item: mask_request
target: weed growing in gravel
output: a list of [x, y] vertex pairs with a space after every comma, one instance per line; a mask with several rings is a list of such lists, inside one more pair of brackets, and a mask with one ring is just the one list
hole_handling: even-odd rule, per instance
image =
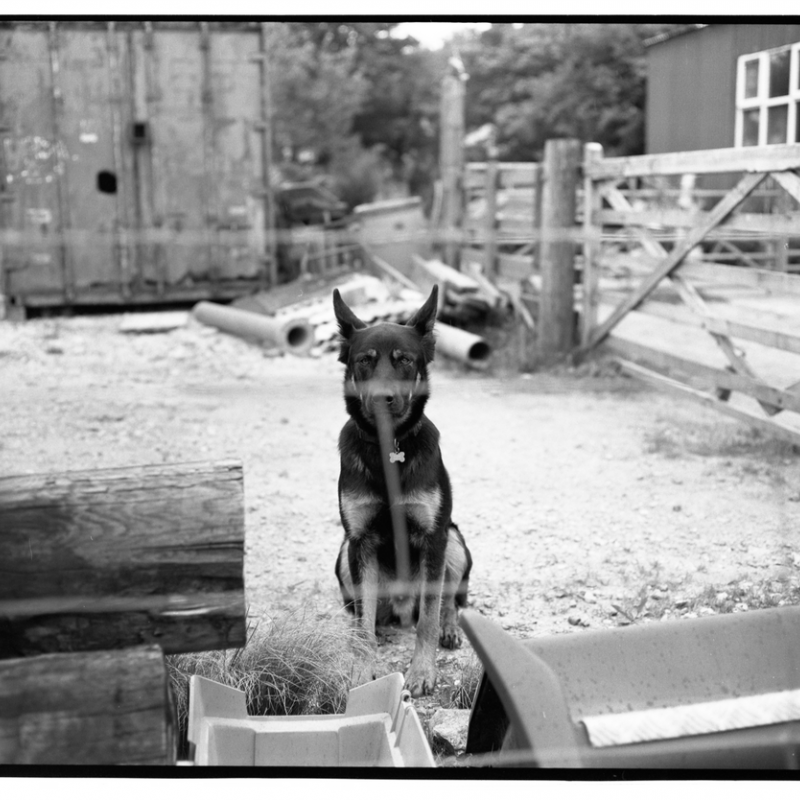
[[470, 659], [461, 666], [461, 670], [453, 677], [449, 703], [443, 707], [466, 710], [471, 709], [474, 698], [480, 683], [483, 672], [483, 667], [477, 656], [473, 654]]
[[248, 713], [252, 715], [288, 715], [342, 713], [346, 706], [347, 694], [351, 686], [351, 673], [355, 660], [366, 656], [366, 646], [347, 624], [334, 618], [321, 619], [313, 611], [303, 609], [249, 627], [246, 646], [237, 650], [211, 651], [172, 656], [167, 659], [173, 692], [176, 700], [182, 755], [186, 757], [186, 730], [188, 715], [189, 677], [198, 675], [245, 691]]
[[746, 426], [724, 425], [688, 421], [680, 426], [671, 424], [646, 432], [644, 438], [644, 447], [646, 452], [659, 454], [667, 458], [676, 458], [687, 453], [705, 457], [734, 457], [757, 456], [761, 461], [772, 462], [789, 460], [794, 461], [800, 453], [800, 448], [784, 439], [769, 435], [756, 428]]
[[680, 590], [680, 582], [658, 582], [647, 580], [630, 600], [622, 604], [612, 604], [618, 613], [618, 623], [624, 625], [644, 621], [677, 618], [691, 618], [726, 613], [732, 613], [790, 605], [800, 605], [800, 577], [793, 575], [753, 581], [745, 577], [720, 586], [709, 585], [691, 596]]

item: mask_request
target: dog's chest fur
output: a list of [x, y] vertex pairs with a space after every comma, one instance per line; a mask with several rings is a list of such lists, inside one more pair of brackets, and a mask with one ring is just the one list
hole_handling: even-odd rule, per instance
[[[339, 483], [339, 502], [341, 514], [348, 538], [358, 540], [368, 533], [382, 537], [392, 535], [391, 509], [383, 475], [380, 449], [377, 443], [364, 443], [352, 422], [344, 426], [340, 440], [342, 467]], [[412, 543], [430, 534], [442, 526], [442, 521], [448, 519], [451, 511], [447, 479], [438, 446], [438, 431], [428, 419], [424, 417], [417, 436], [406, 438], [401, 448], [405, 453], [405, 462], [398, 462], [402, 494], [395, 501], [404, 510]]]

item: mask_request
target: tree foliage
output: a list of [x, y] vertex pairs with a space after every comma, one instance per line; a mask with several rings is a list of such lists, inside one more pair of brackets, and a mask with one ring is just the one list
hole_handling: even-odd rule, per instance
[[467, 87], [467, 125], [474, 128], [491, 121], [496, 125], [501, 158], [512, 160], [538, 160], [548, 138], [570, 137], [601, 142], [609, 155], [626, 155], [644, 152], [644, 106], [646, 90], [646, 67], [644, 41], [652, 36], [678, 26], [666, 24], [609, 23], [534, 23], [518, 25], [506, 24], [496, 25], [479, 35], [461, 36], [455, 40], [470, 77]]
[[[496, 126], [500, 158], [507, 160], [539, 160], [548, 138], [568, 137], [601, 142], [609, 155], [629, 155], [643, 152], [646, 81], [645, 39], [677, 26], [671, 24], [607, 23], [555, 23], [495, 24], [482, 33], [460, 33], [443, 50], [433, 52], [420, 48], [414, 39], [396, 37], [396, 22], [297, 21], [271, 24], [271, 58], [275, 115], [275, 135], [278, 152], [314, 151], [318, 164], [327, 165], [352, 182], [360, 170], [379, 171], [382, 164], [407, 181], [412, 192], [422, 192], [435, 176], [438, 150], [440, 93], [449, 55], [460, 54], [467, 72], [466, 119], [468, 131], [490, 122]], [[360, 182], [365, 187], [381, 183], [374, 174]]]

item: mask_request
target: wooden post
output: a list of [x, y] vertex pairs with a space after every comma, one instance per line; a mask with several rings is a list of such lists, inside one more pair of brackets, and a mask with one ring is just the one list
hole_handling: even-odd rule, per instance
[[485, 275], [491, 279], [496, 273], [497, 235], [497, 192], [498, 164], [496, 158], [491, 158], [486, 165], [485, 186], [486, 204], [484, 259]]
[[276, 23], [262, 22], [260, 29], [260, 51], [257, 55], [260, 65], [261, 116], [259, 127], [262, 135], [261, 142], [261, 174], [263, 186], [263, 197], [267, 235], [267, 248], [268, 272], [262, 273], [263, 278], [268, 277], [269, 286], [274, 289], [278, 284], [278, 267], [276, 214], [273, 181], [273, 146], [272, 141], [274, 128], [270, 56], [271, 40]]
[[576, 194], [581, 154], [581, 142], [573, 139], [547, 140], [545, 147], [542, 210], [542, 232], [541, 263], [542, 287], [537, 346], [539, 362], [547, 366], [561, 359], [572, 350], [574, 331], [574, 262], [575, 244], [572, 237], [572, 230], [575, 224]]
[[134, 765], [176, 765], [177, 739], [168, 687], [169, 678], [160, 647], [151, 646], [117, 651], [59, 654], [0, 662], [0, 764]]
[[441, 111], [440, 166], [443, 198], [442, 227], [445, 239], [444, 260], [449, 266], [458, 267], [458, 226], [461, 215], [461, 178], [464, 160], [463, 144], [464, 134], [464, 83], [457, 75], [447, 75], [443, 81]]
[[601, 228], [595, 225], [594, 218], [601, 208], [601, 200], [599, 189], [589, 175], [589, 166], [603, 158], [603, 147], [597, 143], [588, 143], [584, 145], [583, 184], [584, 191], [583, 206], [583, 272], [582, 276], [583, 298], [581, 341], [584, 345], [588, 342], [590, 334], [597, 322], [599, 265]]
[[167, 465], [0, 478], [0, 659], [54, 652], [112, 649], [150, 643], [160, 645], [167, 654], [242, 646], [246, 639], [243, 567], [244, 526], [242, 465], [228, 462]]

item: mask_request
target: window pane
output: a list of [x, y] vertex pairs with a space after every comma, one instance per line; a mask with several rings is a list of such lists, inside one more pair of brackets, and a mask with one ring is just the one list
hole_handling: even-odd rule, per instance
[[743, 146], [758, 146], [759, 123], [760, 109], [751, 109], [743, 112], [743, 135], [742, 142]]
[[790, 50], [787, 49], [771, 54], [769, 61], [770, 65], [769, 72], [769, 97], [777, 97], [789, 94], [789, 82]]
[[796, 109], [795, 118], [796, 122], [795, 131], [795, 142], [800, 143], [800, 101], [796, 105]]
[[759, 64], [758, 58], [745, 62], [745, 83], [744, 96], [746, 99], [756, 97], [758, 93], [758, 86]]
[[787, 144], [788, 105], [781, 105], [768, 108], [767, 144]]

